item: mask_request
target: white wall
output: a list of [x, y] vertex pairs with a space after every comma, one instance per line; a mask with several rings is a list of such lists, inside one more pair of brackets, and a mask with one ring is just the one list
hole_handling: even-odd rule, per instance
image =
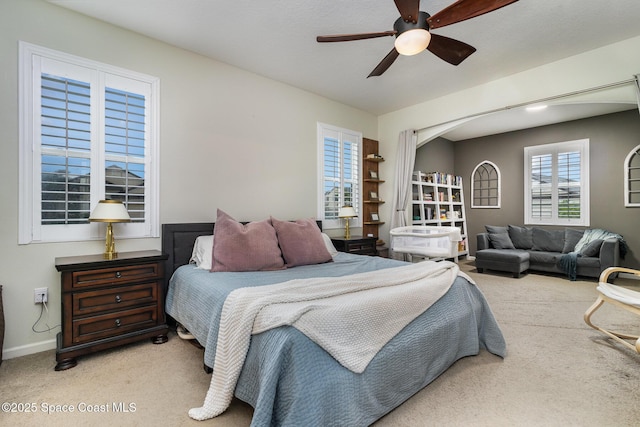
[[[378, 121], [378, 131], [382, 155], [388, 160], [381, 165], [381, 176], [386, 176], [390, 185], [394, 185], [392, 178], [396, 159], [396, 148], [399, 132], [406, 129], [420, 129], [471, 115], [550, 97], [570, 93], [630, 79], [636, 74], [640, 73], [640, 55], [635, 53], [640, 51], [640, 37], [636, 37], [504, 78], [381, 116]], [[601, 91], [587, 95], [572, 97], [571, 101], [578, 102], [588, 100], [624, 102], [636, 102], [636, 96], [632, 85], [613, 90]], [[391, 203], [386, 203], [381, 210], [383, 218], [390, 218]], [[381, 230], [381, 234], [388, 234], [388, 222]], [[418, 133], [418, 144], [425, 135]], [[468, 181], [469, 177], [462, 177]]]
[[[100, 22], [38, 0], [1, 0], [0, 6], [0, 140], [2, 144], [0, 198], [0, 283], [4, 286], [3, 295], [6, 324], [4, 359], [53, 348], [57, 328], [51, 333], [37, 334], [30, 331], [40, 312], [40, 306], [33, 304], [33, 288], [49, 286], [49, 315], [44, 319], [51, 327], [60, 324], [59, 276], [54, 267], [55, 257], [99, 253], [103, 252], [103, 242], [18, 245], [18, 39], [42, 46], [159, 77], [161, 81], [161, 150], [160, 219], [162, 223], [179, 222], [213, 221], [218, 207], [241, 220], [261, 219], [269, 215], [284, 219], [316, 216], [316, 121], [360, 131], [367, 137], [377, 139], [377, 120], [375, 116], [312, 94]], [[160, 239], [118, 240], [118, 251], [160, 249]]]

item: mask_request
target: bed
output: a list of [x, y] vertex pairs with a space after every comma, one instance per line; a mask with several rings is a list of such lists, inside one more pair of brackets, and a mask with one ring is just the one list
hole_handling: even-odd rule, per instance
[[[243, 363], [232, 389], [234, 396], [255, 408], [251, 426], [365, 426], [371, 424], [401, 404], [440, 375], [458, 359], [478, 354], [481, 348], [503, 358], [507, 352], [504, 338], [483, 295], [477, 287], [460, 275], [453, 282], [444, 295], [404, 327], [379, 350], [360, 373], [348, 369], [327, 351], [294, 326], [284, 325], [251, 335]], [[301, 266], [266, 272], [234, 272], [212, 273], [189, 263], [196, 237], [213, 234], [214, 223], [163, 224], [163, 251], [168, 254], [167, 267], [166, 311], [168, 315], [187, 329], [204, 348], [204, 365], [213, 368], [212, 386], [207, 393], [204, 406], [215, 391], [213, 387], [220, 325], [225, 300], [235, 289], [244, 287], [261, 288], [293, 280], [313, 280], [318, 277], [334, 277], [336, 282], [362, 274], [383, 274], [408, 264], [400, 261], [332, 251], [332, 262]], [[188, 412], [192, 418], [205, 419], [216, 415], [193, 416], [195, 408]]]

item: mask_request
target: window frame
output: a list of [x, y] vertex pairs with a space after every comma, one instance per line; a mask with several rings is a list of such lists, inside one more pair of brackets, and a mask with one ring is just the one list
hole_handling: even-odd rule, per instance
[[[476, 166], [472, 172], [471, 177], [471, 208], [490, 209], [497, 209], [501, 208], [501, 174], [500, 170], [496, 164], [488, 160], [484, 160]], [[497, 194], [496, 199], [496, 204], [492, 205], [480, 205], [476, 204], [476, 197], [475, 193], [476, 187], [476, 182], [475, 175], [479, 168], [485, 165], [489, 165], [495, 170], [497, 178], [497, 182], [495, 187], [487, 187], [486, 189], [490, 191], [495, 190]], [[481, 188], [484, 190], [486, 188]]]
[[[528, 225], [543, 225], [576, 226], [588, 227], [590, 223], [589, 148], [589, 138], [570, 141], [524, 147], [524, 223]], [[580, 152], [580, 218], [558, 218], [558, 154], [568, 152]], [[552, 155], [551, 200], [552, 213], [551, 218], [533, 218], [532, 213], [532, 179], [531, 162], [532, 156]]]
[[144, 151], [145, 177], [145, 208], [144, 221], [118, 224], [118, 239], [159, 237], [159, 116], [160, 80], [156, 77], [117, 67], [25, 42], [19, 41], [19, 205], [18, 244], [57, 242], [86, 241], [104, 239], [104, 224], [94, 223], [45, 225], [41, 223], [42, 198], [41, 179], [41, 91], [40, 84], [42, 73], [57, 69], [61, 77], [74, 79], [78, 72], [88, 78], [91, 85], [90, 156], [91, 170], [90, 212], [105, 195], [105, 118], [100, 115], [104, 110], [104, 91], [107, 86], [145, 95], [145, 146]]
[[[350, 220], [350, 226], [355, 227], [362, 227], [362, 205], [363, 201], [362, 190], [363, 183], [361, 170], [362, 166], [362, 133], [355, 131], [319, 122], [318, 121], [317, 126], [318, 171], [317, 186], [317, 218], [323, 222], [323, 229], [335, 229], [344, 228], [344, 221], [341, 219], [329, 219], [325, 218], [324, 166], [324, 145], [325, 137], [331, 134], [338, 134], [339, 138], [341, 157], [344, 153], [343, 143], [345, 134], [356, 141], [358, 153], [354, 158], [356, 164], [352, 171], [358, 175], [355, 180], [356, 187], [354, 200], [357, 202], [354, 208], [358, 216]], [[344, 194], [340, 193], [339, 207], [344, 206]], [[343, 184], [340, 188], [344, 188], [344, 181]]]
[[630, 182], [634, 179], [631, 176], [631, 161], [636, 157], [640, 158], [640, 144], [631, 150], [628, 154], [625, 159], [624, 166], [624, 189], [625, 207], [640, 207], [640, 202], [631, 202], [631, 193], [632, 192]]

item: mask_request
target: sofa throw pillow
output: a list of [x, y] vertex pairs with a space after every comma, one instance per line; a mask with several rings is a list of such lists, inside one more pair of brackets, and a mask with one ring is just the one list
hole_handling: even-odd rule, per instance
[[547, 230], [533, 226], [532, 232], [533, 242], [533, 251], [541, 251], [562, 253], [564, 246], [564, 230]]
[[599, 255], [600, 249], [603, 243], [603, 239], [598, 239], [591, 242], [585, 246], [580, 250], [580, 254], [585, 257], [595, 257]]
[[285, 263], [287, 267], [325, 263], [334, 260], [327, 249], [321, 232], [314, 218], [306, 219], [301, 219], [294, 222], [286, 221], [282, 221], [271, 217], [271, 221], [273, 226], [276, 231], [278, 241]]
[[565, 241], [563, 249], [563, 253], [573, 252], [576, 245], [580, 240], [583, 236], [585, 230], [578, 230], [569, 228], [565, 228]]
[[511, 240], [508, 233], [489, 233], [489, 239], [492, 245], [496, 249], [515, 249], [514, 245]]
[[485, 228], [488, 234], [497, 234], [508, 233], [508, 228], [503, 226], [499, 226], [485, 225]]
[[518, 249], [523, 249], [528, 250], [533, 247], [533, 238], [532, 229], [528, 227], [524, 227], [512, 225], [508, 225], [508, 233], [512, 243]]
[[213, 255], [211, 272], [215, 272], [279, 270], [284, 268], [284, 262], [278, 243], [276, 232], [269, 219], [242, 225], [222, 210], [218, 209], [215, 227], [215, 238], [213, 242]]

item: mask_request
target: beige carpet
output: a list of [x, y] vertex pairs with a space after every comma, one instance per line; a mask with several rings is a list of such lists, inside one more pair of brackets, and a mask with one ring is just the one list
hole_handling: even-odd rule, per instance
[[[530, 274], [518, 280], [498, 273], [477, 274], [471, 263], [461, 262], [462, 268], [473, 277], [488, 299], [507, 340], [508, 356], [503, 360], [484, 351], [478, 356], [462, 359], [431, 384], [378, 422], [377, 426], [640, 426], [640, 356], [587, 327], [582, 320], [582, 315], [595, 299], [595, 281], [570, 282], [560, 277]], [[188, 418], [187, 410], [202, 403], [211, 378], [202, 371], [202, 351], [171, 334], [168, 344], [154, 345], [147, 341], [114, 350], [80, 358], [77, 368], [55, 373], [55, 353], [51, 351], [4, 361], [0, 367], [0, 401], [35, 405], [36, 413], [0, 413], [0, 425], [25, 426], [39, 425], [128, 426], [164, 425], [249, 426], [251, 417], [251, 407], [236, 400], [225, 414], [209, 421], [197, 422]], [[640, 318], [606, 308], [599, 311], [593, 319], [631, 331], [640, 331]], [[624, 280], [618, 282], [640, 290], [638, 281]], [[64, 412], [65, 408], [52, 405], [74, 405], [75, 412]], [[63, 412], [43, 414], [46, 407]], [[91, 409], [109, 412], [87, 412]]]

